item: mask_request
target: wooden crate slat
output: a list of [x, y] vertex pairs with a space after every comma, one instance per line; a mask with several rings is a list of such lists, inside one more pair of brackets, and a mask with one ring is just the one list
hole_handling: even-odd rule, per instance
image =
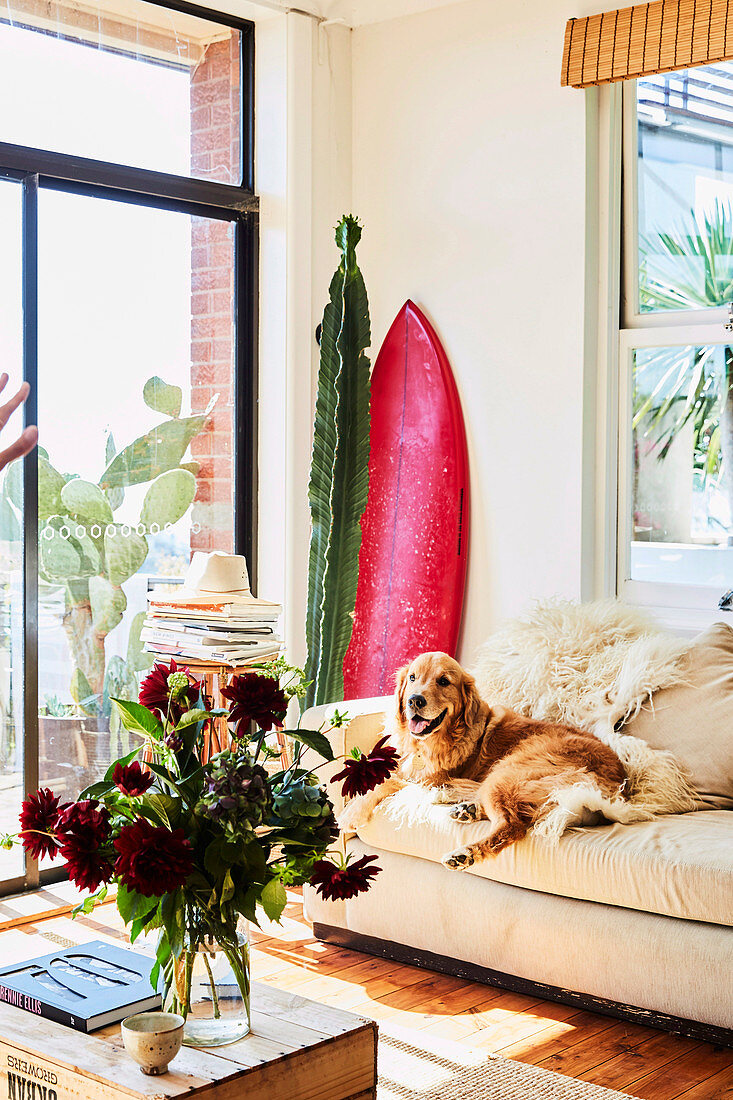
[[253, 983], [252, 1002], [256, 1003], [259, 1011], [312, 1029], [321, 1030], [332, 1036], [336, 1036], [363, 1026], [367, 1023], [365, 1019], [324, 1004], [317, 1003], [293, 993], [287, 993], [265, 986]]
[[[230, 1079], [193, 1094], [198, 1100], [255, 1100], [339, 1100], [351, 1100], [363, 1093], [373, 1097], [376, 1080], [376, 1029], [374, 1024], [346, 1040], [342, 1037], [325, 1041], [312, 1049], [288, 1056], [277, 1062], [265, 1064], [236, 1079]], [[228, 1050], [236, 1051], [236, 1044]], [[221, 1048], [222, 1056], [227, 1048]]]
[[292, 1044], [292, 1049], [297, 1049], [308, 1043], [314, 1043], [320, 1040], [330, 1037], [331, 1033], [327, 1031], [303, 1024], [295, 1024], [283, 1018], [276, 1018], [263, 1012], [253, 1004], [252, 1011], [252, 1031], [256, 1034], [269, 1039], [277, 1039], [282, 1042]]

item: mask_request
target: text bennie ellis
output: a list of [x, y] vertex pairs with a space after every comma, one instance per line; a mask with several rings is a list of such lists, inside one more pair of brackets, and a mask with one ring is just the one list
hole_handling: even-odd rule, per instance
[[14, 1006], [39, 1015], [42, 1013], [42, 1008], [41, 1001], [26, 994], [0, 985], [0, 1000]]

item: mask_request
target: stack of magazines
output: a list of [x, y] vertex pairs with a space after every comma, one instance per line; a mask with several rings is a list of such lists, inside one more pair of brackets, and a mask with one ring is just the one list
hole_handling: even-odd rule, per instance
[[238, 666], [251, 660], [269, 659], [278, 655], [283, 647], [277, 633], [278, 620], [282, 612], [281, 605], [256, 598], [249, 594], [223, 593], [189, 594], [157, 593], [154, 589], [148, 596], [148, 610], [141, 635], [147, 651], [176, 658]]

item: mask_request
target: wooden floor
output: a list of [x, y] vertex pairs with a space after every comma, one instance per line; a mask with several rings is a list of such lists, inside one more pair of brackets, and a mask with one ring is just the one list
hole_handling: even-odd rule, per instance
[[[261, 932], [253, 930], [253, 978], [381, 1021], [419, 1032], [417, 1044], [425, 1047], [432, 1035], [537, 1065], [649, 1100], [733, 1100], [733, 1051], [556, 1004], [484, 986], [316, 942], [303, 918], [300, 897], [293, 891], [281, 925], [270, 925]], [[69, 917], [48, 917], [5, 929], [0, 936], [0, 959], [19, 957], [27, 937], [41, 935], [59, 944], [101, 937], [126, 938], [114, 905], [99, 906], [92, 917], [72, 922]]]

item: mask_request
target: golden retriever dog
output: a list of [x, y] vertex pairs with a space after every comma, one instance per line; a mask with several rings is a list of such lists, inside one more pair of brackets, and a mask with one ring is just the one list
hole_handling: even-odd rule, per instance
[[460, 870], [499, 852], [522, 838], [547, 810], [548, 795], [559, 788], [592, 781], [607, 798], [624, 797], [625, 771], [615, 752], [593, 735], [565, 725], [527, 718], [500, 706], [492, 707], [479, 697], [473, 677], [444, 652], [424, 653], [396, 674], [396, 713], [392, 725], [387, 727], [391, 742], [401, 755], [398, 771], [375, 790], [348, 802], [338, 821], [342, 828], [351, 832], [367, 821], [378, 804], [410, 782], [436, 789], [436, 801], [456, 802], [449, 814], [454, 820], [465, 822], [487, 819], [491, 826], [486, 838], [443, 856], [444, 866]]

